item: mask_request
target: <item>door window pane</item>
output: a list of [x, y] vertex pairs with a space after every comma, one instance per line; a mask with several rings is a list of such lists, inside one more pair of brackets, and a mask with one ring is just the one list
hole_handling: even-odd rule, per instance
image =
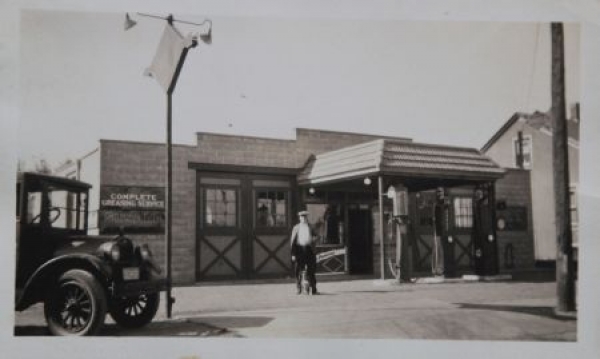
[[212, 188], [207, 188], [205, 191], [205, 215], [204, 222], [207, 226], [214, 227], [235, 227], [237, 223], [237, 191], [234, 189]]
[[466, 197], [458, 197], [454, 199], [454, 208], [455, 228], [472, 228], [473, 220], [473, 213], [472, 208], [473, 204], [472, 202], [472, 198]]
[[269, 190], [260, 190], [256, 192], [256, 227], [260, 228], [271, 227], [287, 227], [287, 191]]

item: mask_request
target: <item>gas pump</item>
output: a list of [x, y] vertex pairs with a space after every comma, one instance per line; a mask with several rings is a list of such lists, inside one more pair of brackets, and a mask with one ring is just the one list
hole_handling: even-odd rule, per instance
[[387, 196], [393, 203], [393, 207], [392, 215], [390, 219], [395, 226], [396, 238], [396, 259], [392, 267], [390, 259], [390, 268], [399, 282], [406, 281], [410, 281], [411, 277], [412, 265], [410, 262], [410, 251], [408, 251], [408, 242], [406, 237], [408, 224], [408, 203], [409, 201], [407, 188], [401, 185], [397, 185], [388, 187]]

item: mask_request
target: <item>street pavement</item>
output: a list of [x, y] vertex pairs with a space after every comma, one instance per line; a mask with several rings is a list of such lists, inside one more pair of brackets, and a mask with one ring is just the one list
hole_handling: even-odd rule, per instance
[[[177, 336], [267, 338], [437, 339], [476, 340], [558, 341], [576, 341], [576, 318], [558, 317], [554, 315], [556, 282], [505, 281], [501, 282], [458, 282], [427, 284], [397, 284], [393, 282], [362, 278], [356, 279], [345, 277], [344, 280], [329, 281], [323, 280], [319, 283], [320, 296], [296, 295], [295, 286], [291, 281], [239, 283], [207, 283], [196, 286], [174, 288], [173, 293], [176, 299], [171, 320], [166, 318], [163, 303], [155, 320], [145, 328], [128, 331], [118, 327], [108, 318], [100, 336]], [[41, 304], [15, 315], [15, 335], [47, 335]]]

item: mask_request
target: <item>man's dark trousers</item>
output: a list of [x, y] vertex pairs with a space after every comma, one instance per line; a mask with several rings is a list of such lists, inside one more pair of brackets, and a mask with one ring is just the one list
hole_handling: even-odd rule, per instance
[[295, 273], [298, 291], [302, 290], [301, 289], [302, 271], [306, 266], [307, 273], [307, 277], [313, 293], [317, 293], [316, 284], [316, 278], [315, 274], [316, 270], [316, 257], [313, 251], [311, 246], [296, 246], [295, 254], [296, 258], [295, 267]]

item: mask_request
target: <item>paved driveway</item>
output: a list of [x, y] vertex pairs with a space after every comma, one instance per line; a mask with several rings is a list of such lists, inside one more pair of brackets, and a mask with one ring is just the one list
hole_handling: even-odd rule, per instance
[[[515, 282], [416, 284], [401, 285], [369, 279], [322, 282], [319, 287], [322, 294], [318, 296], [296, 295], [294, 285], [290, 283], [224, 284], [174, 288], [176, 299], [173, 319], [166, 320], [163, 307], [154, 322], [146, 328], [126, 331], [108, 321], [101, 335], [116, 336], [215, 336], [261, 338], [356, 338], [517, 340], [570, 341], [576, 340], [576, 320], [556, 318], [553, 313], [556, 284]], [[41, 304], [23, 313], [17, 313], [15, 331], [17, 335], [46, 335]]]

